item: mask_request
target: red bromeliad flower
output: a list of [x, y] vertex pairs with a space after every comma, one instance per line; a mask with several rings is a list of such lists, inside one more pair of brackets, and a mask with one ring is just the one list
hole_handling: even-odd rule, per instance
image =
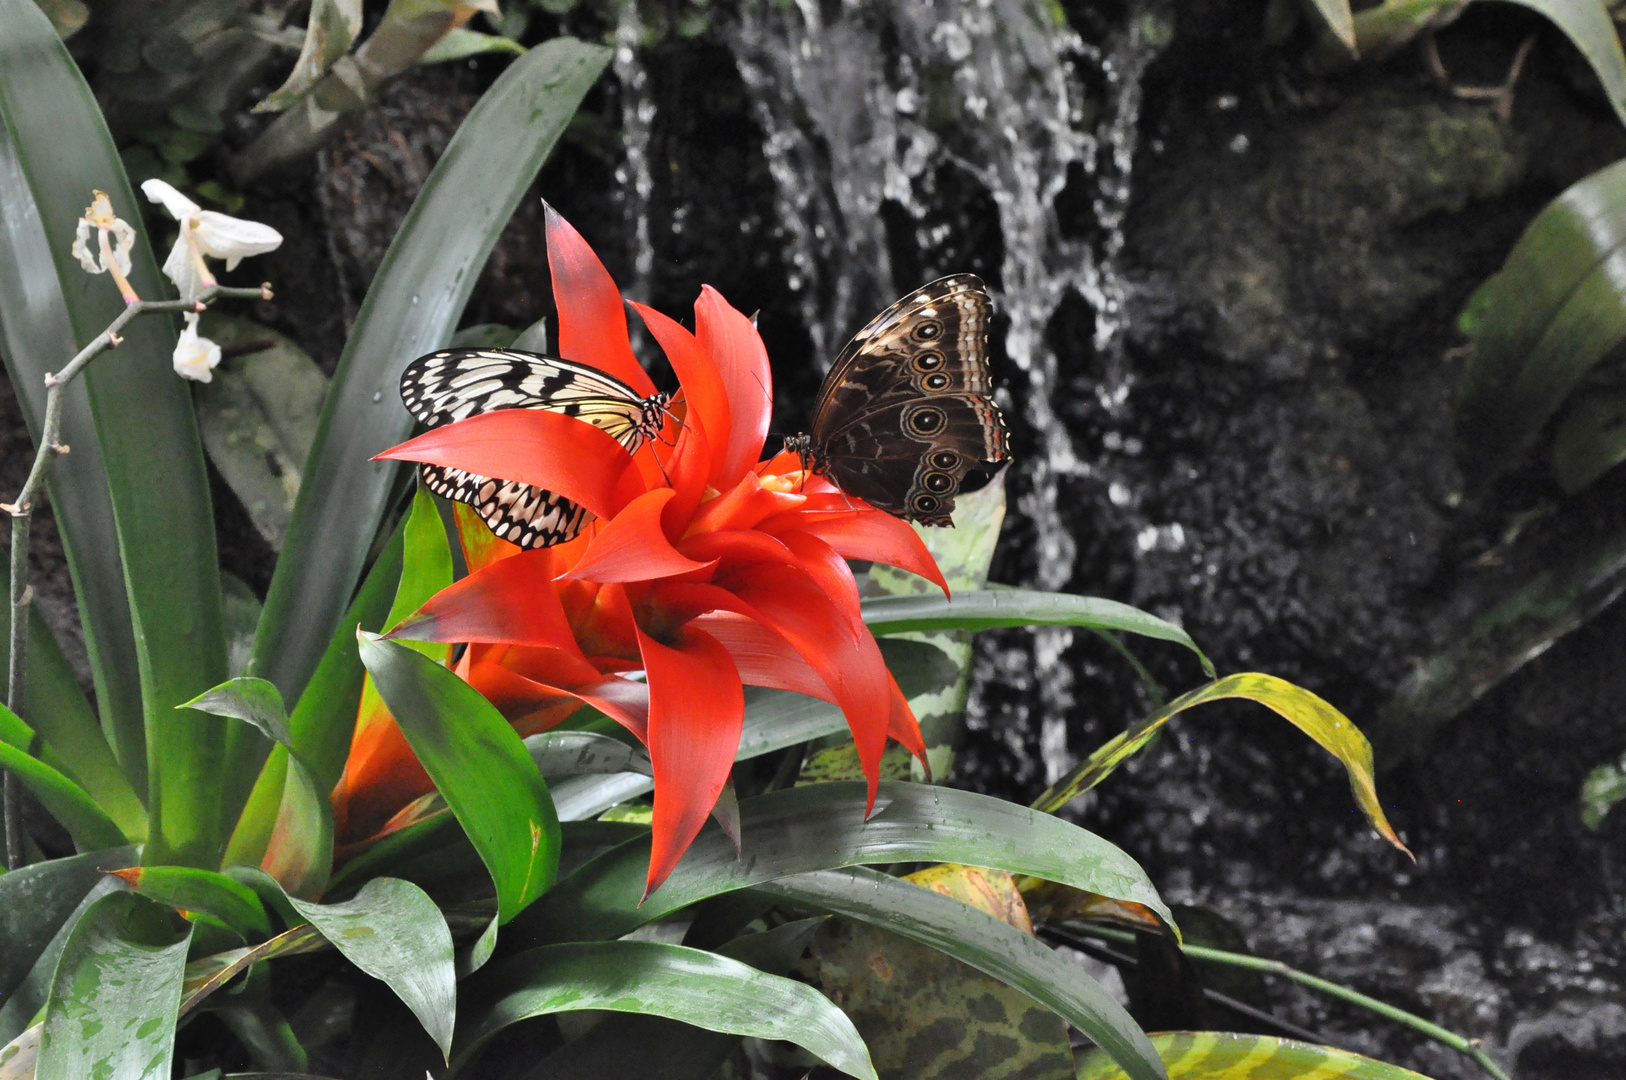
[[[585, 507], [599, 519], [580, 538], [553, 548], [524, 551], [489, 536], [473, 544], [465, 533], [470, 572], [397, 627], [392, 637], [470, 644], [456, 669], [526, 734], [554, 725], [584, 702], [616, 719], [646, 744], [655, 782], [650, 890], [666, 879], [707, 818], [729, 778], [744, 722], [743, 684], [793, 690], [838, 704], [850, 725], [873, 805], [882, 754], [889, 735], [925, 763], [918, 724], [862, 620], [849, 558], [887, 563], [913, 572], [948, 590], [933, 558], [909, 524], [842, 494], [787, 453], [759, 463], [771, 413], [771, 375], [764, 347], [750, 320], [706, 286], [695, 305], [695, 333], [643, 305], [632, 304], [665, 353], [682, 385], [667, 432], [631, 455], [606, 433], [574, 417], [546, 410], [497, 410], [432, 430], [379, 456], [458, 468], [551, 490]], [[621, 297], [601, 263], [573, 228], [549, 210], [548, 247], [559, 319], [559, 354], [610, 373], [644, 396], [654, 388], [632, 354]], [[371, 767], [347, 771], [335, 801], [353, 803], [373, 779], [389, 779], [380, 724], [367, 736], [359, 724], [351, 764]], [[416, 791], [394, 789], [395, 806], [428, 788], [426, 776]], [[624, 677], [644, 671], [645, 683]]]

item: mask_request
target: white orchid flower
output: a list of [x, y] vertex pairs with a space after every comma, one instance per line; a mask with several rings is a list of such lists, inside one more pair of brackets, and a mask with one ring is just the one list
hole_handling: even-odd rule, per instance
[[243, 258], [269, 252], [280, 246], [283, 238], [276, 230], [266, 225], [203, 209], [165, 181], [154, 178], [144, 181], [141, 189], [151, 201], [162, 204], [180, 224], [180, 234], [163, 265], [163, 271], [176, 285], [182, 299], [195, 300], [207, 289], [217, 284], [204, 258], [226, 259], [226, 270], [233, 270]]
[[182, 315], [186, 325], [179, 337], [173, 356], [173, 365], [177, 374], [189, 379], [206, 383], [212, 381], [212, 371], [221, 361], [221, 349], [218, 344], [198, 333], [199, 314], [188, 311]]
[[[77, 224], [72, 253], [89, 274], [111, 273], [127, 305], [140, 299], [126, 277], [131, 271], [130, 252], [136, 236], [134, 228], [115, 215], [108, 195], [100, 190], [93, 190], [93, 201]], [[90, 238], [93, 228], [98, 234], [98, 248], [93, 251], [90, 246]]]

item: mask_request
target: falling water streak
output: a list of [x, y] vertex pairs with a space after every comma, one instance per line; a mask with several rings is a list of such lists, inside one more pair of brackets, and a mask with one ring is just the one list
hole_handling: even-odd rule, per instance
[[802, 314], [819, 363], [827, 365], [839, 346], [894, 288], [884, 238], [877, 226], [882, 199], [908, 192], [908, 178], [897, 168], [892, 149], [899, 137], [894, 99], [883, 78], [877, 33], [846, 18], [826, 24], [817, 0], [799, 0], [795, 11], [781, 5], [745, 4], [727, 31], [741, 77], [752, 95], [752, 107], [765, 134], [763, 153], [775, 182], [779, 215], [790, 239], [791, 289], [801, 295]]
[[623, 161], [616, 171], [616, 197], [621, 204], [631, 248], [633, 279], [624, 290], [626, 295], [642, 303], [650, 303], [655, 256], [650, 226], [650, 207], [654, 184], [649, 157], [656, 104], [648, 89], [649, 75], [640, 53], [644, 29], [635, 3], [623, 4], [615, 36], [614, 71], [620, 90]]
[[[1009, 321], [1005, 350], [1028, 380], [1022, 410], [1041, 452], [1019, 465], [1028, 480], [1019, 507], [1032, 524], [1036, 570], [1029, 585], [1060, 590], [1072, 579], [1078, 549], [1062, 508], [1063, 484], [1092, 476], [1055, 404], [1081, 381], [1045, 343], [1045, 329], [1068, 293], [1078, 293], [1097, 313], [1095, 352], [1106, 360], [1105, 399], [1120, 407], [1129, 387], [1120, 347], [1125, 288], [1112, 263], [1121, 247], [1144, 69], [1154, 52], [1146, 30], [1160, 25], [1149, 1], [1131, 5], [1124, 30], [1101, 50], [1054, 22], [1049, 7], [1031, 0], [846, 0], [836, 14], [816, 0], [801, 0], [795, 5], [743, 5], [737, 20], [723, 28], [765, 136], [764, 153], [777, 187], [778, 212], [791, 240], [789, 262], [816, 353], [824, 363], [867, 316], [912, 282], [893, 282], [880, 211], [894, 201], [919, 223], [930, 211], [916, 186], [945, 165], [971, 174], [997, 206], [1003, 246], [997, 304]], [[1029, 665], [1000, 665], [1004, 672], [1025, 667], [1047, 780], [1069, 768], [1065, 720], [1073, 705], [1073, 675], [1063, 662], [1072, 632], [1059, 628], [1036, 634]], [[1065, 236], [1054, 205], [1075, 165], [1092, 179], [1099, 244]], [[1085, 127], [1087, 99], [1076, 68], [1098, 67], [1108, 90], [1102, 118], [1092, 129]], [[948, 73], [954, 101], [946, 103], [942, 74]]]

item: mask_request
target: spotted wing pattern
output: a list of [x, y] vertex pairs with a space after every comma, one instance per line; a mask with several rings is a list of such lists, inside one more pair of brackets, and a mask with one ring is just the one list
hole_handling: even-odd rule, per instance
[[[540, 354], [505, 349], [447, 349], [416, 358], [403, 373], [400, 386], [403, 403], [416, 419], [432, 428], [482, 413], [511, 408], [541, 408], [563, 413], [600, 427], [633, 453], [660, 429], [668, 397], [664, 393], [645, 398], [621, 381], [597, 369]], [[438, 495], [471, 505], [497, 536], [526, 548], [550, 546], [572, 540], [592, 517], [584, 508], [552, 492], [520, 483], [425, 463], [419, 469], [425, 486]]]
[[991, 304], [980, 278], [956, 274], [932, 282], [892, 304], [855, 335], [836, 360], [816, 400], [812, 433], [800, 443], [811, 466], [829, 477], [839, 488], [891, 514], [930, 525], [950, 525], [956, 495], [983, 487], [1010, 455], [1003, 416], [994, 401], [987, 357], [987, 326]]

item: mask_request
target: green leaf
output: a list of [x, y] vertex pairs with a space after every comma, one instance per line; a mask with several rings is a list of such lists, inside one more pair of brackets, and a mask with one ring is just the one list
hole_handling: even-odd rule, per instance
[[[170, 363], [176, 337], [173, 319], [150, 316], [128, 323], [116, 357], [91, 365], [84, 375], [114, 510], [140, 670], [150, 769], [146, 861], [207, 866], [217, 863], [225, 840], [220, 811], [226, 787], [223, 771], [225, 728], [217, 719], [173, 711], [175, 706], [225, 679], [226, 664], [218, 562], [206, 471], [188, 389]], [[129, 221], [142, 219], [95, 98], [51, 26], [30, 0], [0, 0], [0, 109], [49, 242], [76, 341], [88, 344], [125, 308], [110, 281], [86, 274], [69, 251], [69, 239], [95, 188], [108, 191], [115, 211]], [[139, 238], [132, 250], [131, 282], [139, 293], [154, 298], [168, 294], [148, 244]]]
[[708, 1030], [792, 1042], [848, 1075], [874, 1080], [875, 1072], [861, 1038], [845, 1015], [812, 987], [761, 971], [723, 956], [680, 946], [641, 941], [607, 941], [551, 945], [523, 952], [487, 969], [469, 984], [471, 1027], [458, 1041], [457, 1067], [466, 1064], [475, 1050], [503, 1028], [524, 1018], [590, 1008], [665, 1017]]
[[528, 737], [523, 741], [538, 770], [547, 778], [593, 774], [610, 774], [628, 772], [652, 775], [649, 757], [639, 749], [613, 738], [588, 732], [552, 731]]
[[398, 400], [397, 382], [406, 363], [448, 341], [486, 258], [517, 204], [611, 55], [609, 49], [556, 37], [515, 60], [475, 106], [441, 156], [375, 276], [333, 380], [256, 641], [256, 672], [276, 684], [287, 700], [297, 700], [339, 621], [386, 508], [393, 467], [369, 459], [409, 436], [414, 422]]
[[[0, 770], [8, 770], [23, 783], [72, 837], [77, 848], [84, 852], [119, 846], [128, 839], [88, 793], [66, 775], [35, 757], [6, 737], [0, 737]], [[0, 704], [0, 730], [14, 734], [28, 728], [11, 711]]]
[[290, 727], [282, 699], [275, 686], [265, 680], [251, 677], [239, 677], [226, 682], [177, 707], [195, 710], [226, 718], [236, 719], [251, 724], [274, 742], [291, 745]]
[[177, 942], [153, 902], [127, 893], [113, 893], [96, 902], [71, 933], [62, 954], [47, 1004], [36, 1075], [37, 1080], [83, 1080], [87, 1077], [108, 1077], [123, 1080], [168, 1080], [190, 930]]
[[1372, 749], [1364, 735], [1343, 714], [1315, 694], [1279, 678], [1259, 673], [1234, 674], [1189, 692], [1146, 717], [1093, 752], [1088, 759], [1035, 800], [1034, 807], [1052, 813], [1109, 776], [1125, 760], [1143, 747], [1170, 718], [1191, 707], [1222, 699], [1237, 698], [1260, 703], [1292, 723], [1340, 761], [1346, 771], [1354, 797], [1371, 824], [1390, 843], [1410, 855], [1386, 819], [1376, 793]]
[[383, 699], [419, 759], [488, 868], [497, 889], [500, 919], [505, 924], [551, 886], [557, 869], [560, 845], [559, 823], [546, 785], [516, 732], [493, 706], [453, 673], [407, 646], [362, 633], [359, 652]]
[[[330, 792], [340, 778], [350, 746], [366, 674], [356, 647], [356, 627], [375, 631], [382, 629], [402, 569], [402, 529], [397, 529], [374, 565], [289, 719], [290, 738], [320, 791]], [[274, 747], [238, 820], [227, 849], [224, 863], [259, 866], [264, 856], [281, 809], [288, 762], [288, 749]]]
[[1173, 918], [1142, 869], [1115, 845], [1058, 818], [990, 797], [934, 786], [882, 781], [874, 816], [865, 822], [866, 789], [863, 783], [841, 782], [781, 790], [741, 802], [741, 855], [719, 828], [704, 829], [670, 878], [640, 905], [649, 855], [649, 838], [634, 839], [597, 858], [561, 882], [510, 929], [508, 938], [517, 943], [612, 938], [698, 901], [798, 873], [870, 863], [951, 862], [1008, 870], [1147, 905], [1173, 926]]
[[812, 942], [819, 986], [842, 1007], [862, 1035], [881, 1074], [922, 1080], [975, 1073], [977, 1080], [1059, 1080], [1073, 1073], [1073, 1056], [1066, 1023], [1022, 992], [933, 948], [853, 920], [829, 919]]
[[287, 109], [301, 99], [329, 69], [347, 52], [362, 28], [362, 0], [313, 0], [309, 10], [306, 31], [301, 50], [292, 70], [280, 87], [254, 106], [253, 112], [273, 112]]
[[1163, 1080], [1164, 1070], [1147, 1037], [1110, 993], [1082, 970], [1024, 932], [951, 898], [874, 871], [857, 868], [798, 874], [761, 887], [762, 893], [848, 916], [935, 948], [1025, 993], [1081, 1030], [1136, 1080]]
[[[1268, 1036], [1211, 1032], [1166, 1032], [1148, 1036], [1166, 1069], [1169, 1080], [1245, 1080], [1266, 1076], [1281, 1080], [1428, 1080], [1423, 1075], [1343, 1050]], [[1121, 1080], [1126, 1074], [1100, 1049], [1088, 1049], [1079, 1058], [1077, 1080]]]
[[276, 1077], [300, 1076], [308, 1064], [308, 1057], [284, 1014], [269, 1000], [240, 1000], [233, 1002], [221, 1001], [216, 1003], [212, 1011], [248, 1052], [251, 1062], [258, 1068], [267, 1071], [257, 1075], [259, 1080], [265, 1080], [266, 1076]]
[[243, 505], [258, 532], [275, 551], [282, 545], [329, 382], [317, 364], [291, 340], [255, 322], [210, 311], [200, 319], [200, 332], [224, 348], [263, 345], [258, 351], [228, 359], [214, 370], [211, 382], [195, 384], [193, 394], [201, 437], [209, 457]]
[[[452, 582], [452, 557], [445, 526], [431, 494], [421, 486], [416, 491], [404, 528], [404, 562], [398, 587], [386, 621], [386, 627], [392, 628]], [[402, 642], [427, 656], [443, 661], [450, 655], [450, 645], [434, 642]]]
[[[87, 791], [128, 840], [139, 841], [145, 838], [147, 823], [145, 809], [139, 796], [126, 778], [101, 731], [98, 721], [55, 639], [35, 606], [31, 606], [23, 718], [36, 730], [65, 773]], [[11, 604], [0, 602], [0, 641], [9, 641]], [[0, 663], [0, 701], [8, 690], [8, 667]], [[9, 566], [0, 567], [0, 587], [9, 597]]]
[[327, 885], [332, 869], [335, 822], [327, 791], [319, 787], [298, 756], [290, 753], [287, 758], [285, 780], [277, 816], [261, 865], [291, 896], [312, 897], [320, 895]]
[[[56, 461], [47, 482], [53, 516], [60, 531], [73, 579], [105, 733], [130, 787], [144, 795], [147, 787], [140, 675], [108, 482], [84, 381], [78, 379], [62, 392], [61, 440], [74, 451]], [[14, 143], [0, 116], [0, 351], [32, 437], [37, 441], [42, 426], [47, 394], [42, 376], [61, 367], [78, 349], [47, 236]]]
[[1626, 56], [1615, 27], [1609, 5], [1603, 0], [1511, 0], [1548, 18], [1574, 43], [1598, 77], [1607, 96], [1618, 117], [1626, 123]]
[[906, 632], [953, 629], [970, 631], [1019, 626], [1080, 626], [1092, 629], [1127, 632], [1180, 644], [1196, 654], [1205, 672], [1213, 676], [1213, 666], [1184, 630], [1165, 620], [1116, 601], [1099, 598], [1001, 588], [958, 593], [952, 600], [930, 595], [879, 598], [862, 602], [863, 619], [876, 636]]
[[[955, 749], [962, 743], [971, 670], [972, 634], [962, 630], [938, 630], [883, 638], [880, 643], [885, 661], [910, 704], [920, 726], [933, 778], [941, 782], [952, 772]], [[1006, 511], [1005, 471], [984, 487], [958, 499], [953, 530], [912, 526], [932, 554], [950, 588], [959, 595], [984, 589]], [[861, 595], [867, 597], [941, 594], [924, 578], [876, 563], [860, 580]], [[919, 766], [911, 760], [902, 764], [906, 778], [914, 776]]]
[[134, 867], [116, 872], [135, 892], [157, 902], [181, 909], [206, 913], [215, 917], [245, 937], [270, 937], [273, 931], [269, 913], [254, 891], [222, 874], [185, 867]]
[[[282, 782], [276, 814], [258, 864], [294, 896], [309, 897], [320, 896], [331, 874], [335, 824], [327, 789], [321, 787], [297, 753], [292, 752], [291, 728], [280, 696], [272, 683], [262, 679], [243, 677], [228, 681], [187, 703], [186, 707], [249, 723], [278, 745]], [[238, 836], [235, 830], [227, 856], [238, 855]], [[266, 813], [269, 808], [256, 805], [244, 808], [258, 816]]]
[[[243, 948], [193, 961], [186, 965], [179, 1016], [185, 1017], [212, 994], [254, 964], [280, 957], [323, 951], [332, 946], [312, 924], [302, 924], [252, 948]], [[287, 897], [282, 897], [280, 902], [287, 903]]]
[[1575, 494], [1626, 459], [1626, 394], [1618, 391], [1595, 391], [1579, 394], [1566, 413], [1555, 434], [1552, 452], [1553, 471], [1567, 494]]
[[42, 862], [0, 875], [0, 942], [0, 1001], [9, 1001], [14, 991], [47, 948], [55, 934], [93, 887], [103, 880], [105, 872], [129, 865], [137, 857], [133, 847], [121, 846], [102, 851]]
[[411, 883], [391, 878], [379, 878], [368, 882], [353, 899], [341, 904], [316, 904], [293, 899], [294, 906], [349, 960], [362, 971], [386, 983], [411, 1010], [444, 1054], [449, 1054], [456, 1011], [456, 981], [451, 933], [443, 916], [428, 895]]
[[504, 36], [477, 32], [460, 27], [452, 29], [421, 55], [418, 62], [423, 65], [460, 60], [477, 55], [495, 53], [523, 54], [528, 50], [520, 43]]
[[1619, 762], [1602, 764], [1591, 771], [1584, 780], [1581, 789], [1582, 821], [1589, 828], [1595, 830], [1601, 825], [1603, 819], [1615, 805], [1626, 799], [1626, 754]]
[[1501, 270], [1476, 290], [1458, 320], [1472, 347], [1458, 390], [1457, 433], [1465, 466], [1483, 482], [1516, 463], [1583, 377], [1626, 338], [1626, 292], [1616, 284], [1626, 271], [1626, 163], [1618, 161], [1572, 185], [1533, 220], [1509, 254]]
[[103, 898], [114, 893], [126, 892], [118, 882], [105, 876], [96, 882], [59, 926], [44, 950], [36, 959], [23, 980], [8, 994], [0, 1008], [0, 1040], [9, 1039], [19, 1034], [38, 1018], [45, 1005], [58, 969], [58, 962], [70, 936], [84, 914]]
[[1337, 39], [1353, 52], [1356, 46], [1354, 18], [1349, 0], [1312, 0], [1312, 5], [1327, 27]]
[[[662, 1080], [709, 1080], [741, 1042], [740, 1036], [710, 1031], [653, 1015], [621, 1014], [604, 1018], [587, 1031], [547, 1057], [538, 1068], [550, 1080], [642, 1080], [657, 1076]], [[773, 975], [786, 975], [805, 953], [810, 937], [827, 919], [821, 917], [790, 922], [763, 932], [747, 934], [719, 946], [717, 953]]]

